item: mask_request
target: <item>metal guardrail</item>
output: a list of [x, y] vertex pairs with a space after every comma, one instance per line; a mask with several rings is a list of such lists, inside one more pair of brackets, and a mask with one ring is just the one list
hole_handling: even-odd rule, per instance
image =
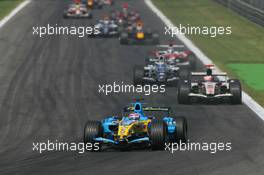
[[262, 0], [241, 0], [243, 1], [248, 4], [249, 4], [254, 7], [259, 9], [264, 10], [264, 1]]
[[264, 10], [262, 10], [251, 5], [243, 1], [239, 0], [214, 0], [217, 2], [231, 9], [245, 17], [254, 22], [260, 25], [264, 26]]

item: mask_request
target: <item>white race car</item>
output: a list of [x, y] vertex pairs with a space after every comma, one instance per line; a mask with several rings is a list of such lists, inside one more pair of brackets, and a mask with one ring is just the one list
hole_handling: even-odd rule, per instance
[[228, 79], [227, 74], [225, 73], [213, 73], [212, 71], [212, 67], [210, 64], [207, 68], [206, 72], [193, 72], [191, 73], [191, 77], [189, 80], [185, 80], [180, 83], [178, 87], [178, 102], [181, 104], [189, 104], [198, 100], [207, 100], [211, 101], [222, 100], [228, 100], [233, 104], [241, 104], [242, 98], [242, 93], [241, 85], [239, 81], [240, 80], [232, 79]]
[[86, 5], [82, 4], [71, 4], [70, 6], [69, 4], [68, 11], [67, 9], [64, 13], [64, 18], [92, 18], [92, 12], [87, 9]]
[[103, 0], [103, 4], [108, 5], [113, 5], [114, 4], [114, 0]]

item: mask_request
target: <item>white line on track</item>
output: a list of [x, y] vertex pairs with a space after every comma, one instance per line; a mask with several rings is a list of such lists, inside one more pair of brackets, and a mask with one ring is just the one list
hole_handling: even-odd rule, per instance
[[[189, 49], [193, 51], [199, 60], [204, 64], [211, 64], [213, 63], [211, 59], [206, 56], [195, 44], [184, 35], [178, 34], [177, 36]], [[260, 105], [251, 97], [245, 92], [243, 90], [242, 94], [242, 98], [244, 103], [245, 104], [253, 111], [263, 120], [264, 120], [264, 108]], [[166, 26], [171, 27], [176, 26], [153, 4], [151, 0], [144, 0], [144, 1], [151, 10], [163, 21]], [[217, 71], [221, 71], [217, 66], [216, 69]]]
[[32, 1], [30, 0], [26, 0], [23, 2], [14, 9], [5, 17], [0, 21], [0, 28], [1, 28], [13, 17], [21, 10]]

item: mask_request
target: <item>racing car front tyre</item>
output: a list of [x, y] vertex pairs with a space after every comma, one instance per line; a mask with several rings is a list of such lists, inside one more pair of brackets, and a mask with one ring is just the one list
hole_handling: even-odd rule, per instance
[[176, 123], [176, 127], [175, 140], [176, 141], [179, 143], [179, 142], [186, 143], [188, 138], [187, 131], [188, 127], [186, 118], [184, 117], [179, 117], [175, 118]]
[[240, 80], [231, 79], [230, 81], [229, 79], [230, 93], [232, 94], [231, 101], [232, 104], [241, 104], [242, 102], [242, 92], [241, 85], [239, 81]]
[[111, 7], [112, 6], [114, 5], [114, 1], [112, 0], [110, 3]]
[[98, 4], [98, 9], [102, 9], [103, 7], [103, 5], [102, 4]]
[[68, 16], [65, 12], [63, 15], [63, 18], [67, 19], [68, 17]]
[[178, 89], [178, 103], [181, 104], [189, 104], [190, 102], [189, 94], [191, 90], [190, 86], [187, 82], [183, 81], [182, 80], [179, 84]]
[[93, 138], [100, 137], [103, 135], [103, 129], [101, 123], [102, 122], [96, 121], [88, 121], [85, 126], [84, 131], [84, 133], [83, 140], [85, 144], [90, 143], [94, 145], [97, 144], [99, 145], [99, 150], [101, 149], [101, 145], [100, 143], [96, 143]]
[[90, 19], [92, 19], [93, 15], [91, 14], [89, 14], [88, 17]]
[[135, 65], [137, 66], [134, 66], [133, 73], [133, 79], [135, 87], [137, 85], [143, 85], [144, 83], [142, 78], [144, 77], [144, 67], [139, 65]]
[[166, 137], [167, 137], [167, 127], [165, 122], [161, 120], [153, 120], [150, 128], [150, 132], [151, 148], [153, 150], [160, 150], [164, 149]]

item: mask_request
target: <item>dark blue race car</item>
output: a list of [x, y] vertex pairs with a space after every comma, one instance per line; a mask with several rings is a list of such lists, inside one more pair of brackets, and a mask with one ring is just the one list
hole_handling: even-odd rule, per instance
[[[105, 146], [109, 146], [115, 148], [147, 147], [153, 150], [160, 150], [164, 149], [165, 143], [168, 142], [187, 142], [187, 120], [183, 117], [170, 117], [170, 108], [164, 107], [143, 107], [141, 102], [137, 101], [132, 106], [124, 108], [124, 113], [122, 117], [112, 116], [107, 117], [101, 121], [88, 121], [85, 126], [84, 131], [84, 143], [94, 143], [99, 144], [100, 150]], [[160, 115], [154, 115], [158, 113], [160, 113]], [[145, 114], [149, 112], [149, 115]], [[164, 116], [161, 116], [162, 112]]]

